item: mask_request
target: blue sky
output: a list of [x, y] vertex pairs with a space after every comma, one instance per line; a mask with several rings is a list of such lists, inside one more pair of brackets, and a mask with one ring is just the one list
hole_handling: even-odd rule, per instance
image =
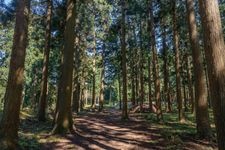
[[5, 0], [5, 2], [6, 4], [10, 2], [12, 0]]

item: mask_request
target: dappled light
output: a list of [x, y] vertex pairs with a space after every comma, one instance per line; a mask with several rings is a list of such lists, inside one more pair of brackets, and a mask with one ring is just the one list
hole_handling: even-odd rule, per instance
[[225, 150], [225, 45], [224, 41], [225, 33], [225, 0], [130, 0], [12, 0], [0, 0], [0, 150], [124, 150]]

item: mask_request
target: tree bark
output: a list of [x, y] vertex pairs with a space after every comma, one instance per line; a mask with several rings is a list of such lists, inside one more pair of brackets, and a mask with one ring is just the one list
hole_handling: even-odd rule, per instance
[[46, 23], [45, 44], [44, 58], [43, 63], [42, 79], [41, 86], [41, 92], [39, 102], [38, 119], [40, 121], [45, 121], [46, 119], [46, 110], [47, 94], [48, 76], [49, 58], [50, 49], [51, 31], [51, 27], [52, 9], [52, 0], [48, 0], [47, 3]]
[[189, 31], [189, 35], [192, 48], [192, 53], [194, 69], [195, 85], [195, 97], [196, 115], [197, 133], [198, 135], [203, 138], [211, 137], [211, 129], [209, 119], [208, 109], [207, 92], [205, 86], [206, 88], [206, 83], [204, 77], [204, 71], [203, 60], [201, 56], [201, 52], [199, 44], [197, 28], [196, 23], [194, 8], [194, 1], [192, 0], [186, 0], [186, 4], [188, 17]]
[[158, 59], [156, 46], [155, 31], [154, 23], [153, 8], [153, 4], [152, 0], [149, 0], [149, 11], [150, 19], [149, 23], [151, 38], [151, 47], [153, 54], [153, 72], [154, 82], [155, 92], [155, 96], [157, 108], [157, 118], [158, 120], [162, 119], [161, 103], [160, 88], [160, 83], [159, 72]]
[[143, 48], [142, 33], [142, 24], [141, 15], [140, 17], [140, 111], [143, 112], [144, 95], [144, 72], [143, 74], [144, 66], [144, 55]]
[[94, 108], [96, 107], [96, 38], [95, 23], [95, 16], [94, 18], [94, 40], [93, 55], [93, 69], [92, 84], [93, 84], [92, 87], [93, 85], [92, 92], [92, 103], [91, 107]]
[[153, 107], [152, 102], [152, 83], [151, 79], [152, 81], [151, 72], [151, 65], [150, 54], [148, 57], [148, 94], [149, 108], [150, 112], [153, 112], [153, 108], [152, 110]]
[[161, 22], [162, 34], [162, 39], [163, 55], [163, 60], [164, 62], [163, 67], [164, 83], [164, 95], [166, 96], [164, 96], [167, 103], [167, 108], [166, 108], [167, 110], [165, 111], [170, 112], [172, 111], [171, 106], [171, 104], [169, 96], [170, 96], [168, 90], [169, 87], [168, 86], [169, 79], [168, 64], [169, 63], [168, 60], [168, 48], [166, 42], [166, 33], [165, 20], [163, 17]]
[[184, 114], [182, 104], [181, 86], [181, 82], [180, 69], [180, 62], [179, 45], [178, 33], [177, 24], [177, 19], [176, 4], [176, 0], [173, 0], [173, 11], [172, 9], [173, 16], [172, 14], [173, 22], [173, 36], [174, 44], [175, 58], [175, 62], [176, 78], [176, 91], [177, 95], [178, 111], [179, 111], [178, 113], [179, 121], [184, 121], [185, 117], [184, 119]]
[[122, 99], [121, 96], [122, 98], [121, 93], [121, 82], [120, 73], [118, 73], [118, 88], [119, 102], [119, 108], [121, 111], [122, 107]]
[[73, 71], [74, 53], [74, 49], [75, 29], [75, 15], [76, 9], [75, 4], [76, 6], [76, 1], [74, 0], [68, 0], [67, 3], [67, 13], [65, 29], [64, 34], [64, 43], [62, 61], [62, 65], [61, 63], [62, 69], [62, 74], [59, 82], [60, 84], [58, 92], [59, 92], [58, 99], [58, 109], [56, 113], [55, 125], [53, 129], [52, 133], [57, 134], [64, 134], [68, 132], [74, 132], [73, 129], [72, 110], [71, 106], [72, 98], [72, 91]]
[[125, 0], [122, 0], [122, 17], [121, 28], [122, 26], [121, 31], [122, 29], [121, 36], [121, 43], [122, 59], [122, 81], [123, 81], [122, 85], [123, 104], [122, 115], [122, 119], [128, 119], [127, 101], [127, 66], [126, 49], [126, 25], [125, 16], [126, 18], [125, 11]]
[[191, 105], [191, 112], [194, 113], [195, 111], [195, 103], [194, 105], [195, 100], [194, 95], [192, 81], [192, 75], [191, 71], [192, 73], [190, 65], [189, 57], [186, 57], [187, 69], [188, 84], [188, 88], [189, 94], [190, 98], [189, 96], [190, 101], [189, 101]]
[[225, 148], [225, 127], [225, 72], [225, 53], [224, 49], [225, 49], [220, 15], [218, 1], [216, 0], [199, 0], [199, 4], [201, 20], [203, 28], [204, 42], [204, 48], [206, 56], [206, 60], [208, 69], [209, 80], [210, 86], [210, 91], [212, 100], [214, 117], [216, 128], [217, 135], [218, 145], [219, 150], [224, 150]]
[[18, 133], [19, 119], [20, 107], [22, 99], [23, 86], [24, 80], [24, 66], [26, 51], [28, 35], [28, 21], [29, 17], [30, 1], [28, 0], [19, 0], [18, 3], [16, 10], [16, 20], [14, 32], [12, 52], [11, 55], [9, 72], [8, 77], [7, 86], [4, 98], [4, 108], [1, 122], [0, 127], [0, 139], [1, 149], [5, 150], [12, 149], [16, 149], [18, 145]]
[[104, 98], [104, 81], [105, 77], [104, 79], [105, 75], [105, 45], [103, 46], [102, 57], [102, 68], [100, 78], [100, 87], [99, 102], [99, 111], [102, 111], [103, 110]]

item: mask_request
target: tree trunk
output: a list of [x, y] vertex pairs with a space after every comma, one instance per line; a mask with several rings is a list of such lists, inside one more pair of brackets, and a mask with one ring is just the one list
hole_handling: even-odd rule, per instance
[[195, 87], [195, 95], [196, 117], [197, 129], [197, 133], [201, 138], [211, 137], [211, 131], [209, 119], [207, 98], [206, 83], [204, 77], [204, 71], [203, 60], [201, 56], [201, 52], [199, 44], [198, 35], [195, 17], [194, 6], [194, 1], [192, 0], [186, 0], [187, 11], [188, 15], [189, 33], [190, 40], [192, 48], [193, 63], [194, 67]]
[[[95, 25], [94, 26], [94, 40], [93, 55], [93, 72], [92, 81], [93, 85], [91, 86], [93, 86], [92, 91], [92, 103], [91, 107], [94, 108], [96, 107], [96, 86], [95, 88], [96, 84], [96, 36]], [[93, 23], [95, 24], [95, 22]]]
[[0, 139], [1, 149], [5, 150], [12, 149], [17, 149], [18, 135], [19, 117], [21, 101], [22, 101], [22, 97], [24, 78], [24, 66], [26, 51], [27, 42], [28, 34], [28, 22], [30, 5], [30, 1], [28, 0], [19, 0], [18, 3], [16, 10], [16, 20], [14, 32], [12, 52], [11, 55], [9, 72], [8, 77], [7, 86], [4, 98], [4, 108], [1, 122], [0, 127]]
[[102, 111], [103, 110], [104, 98], [104, 84], [105, 70], [105, 56], [104, 58], [105, 54], [105, 49], [104, 51], [105, 47], [106, 46], [103, 46], [102, 59], [102, 68], [100, 78], [100, 87], [99, 102], [99, 111]]
[[43, 63], [42, 79], [41, 86], [41, 92], [39, 102], [38, 120], [41, 121], [45, 121], [46, 119], [46, 110], [47, 92], [48, 76], [49, 58], [50, 49], [51, 31], [51, 27], [52, 9], [52, 0], [48, 0], [47, 3], [47, 10], [46, 19], [46, 23], [45, 44], [44, 58]]
[[225, 49], [222, 29], [221, 20], [219, 9], [218, 2], [217, 0], [199, 0], [200, 12], [201, 20], [203, 28], [204, 42], [204, 48], [206, 56], [206, 60], [208, 69], [209, 76], [210, 90], [212, 100], [214, 116], [216, 128], [217, 133], [218, 145], [219, 150], [224, 150], [225, 148], [225, 93], [225, 53], [224, 49]]
[[152, 107], [153, 109], [152, 102], [152, 85], [151, 87], [152, 82], [151, 79], [152, 81], [151, 74], [151, 65], [150, 54], [148, 57], [148, 94], [149, 108], [150, 112], [153, 112]]
[[142, 24], [141, 15], [140, 17], [140, 111], [143, 112], [144, 95], [144, 72], [143, 74], [144, 66], [144, 54], [143, 49], [142, 34]]
[[[135, 84], [135, 78], [132, 77], [131, 80], [131, 100], [133, 107], [135, 105], [136, 101], [136, 97]], [[132, 64], [132, 69], [131, 67], [132, 71], [132, 76], [135, 76], [134, 68]]]
[[179, 121], [184, 121], [185, 117], [184, 119], [184, 114], [182, 104], [181, 86], [181, 82], [180, 69], [180, 62], [179, 45], [178, 32], [177, 23], [177, 19], [176, 4], [176, 0], [173, 0], [173, 30], [174, 49], [175, 51], [175, 62], [176, 78], [176, 86], [177, 98], [178, 108], [179, 114], [178, 112], [179, 117]]
[[74, 0], [68, 0], [67, 3], [67, 13], [66, 24], [64, 34], [64, 45], [63, 50], [62, 69], [62, 74], [59, 82], [60, 84], [58, 92], [59, 92], [58, 99], [58, 109], [56, 113], [55, 125], [52, 132], [55, 134], [63, 134], [69, 132], [73, 132], [73, 127], [72, 112], [71, 108], [72, 96], [72, 90], [73, 72], [74, 52], [74, 46], [75, 32], [75, 23], [76, 1]]
[[192, 77], [190, 64], [189, 57], [186, 57], [187, 69], [188, 84], [188, 89], [190, 98], [188, 99], [190, 99], [191, 107], [191, 112], [194, 113], [195, 111], [195, 105], [194, 102], [195, 102], [194, 98], [195, 100], [194, 95], [192, 81]]
[[166, 42], [166, 32], [165, 21], [163, 17], [161, 22], [162, 34], [162, 39], [163, 55], [163, 59], [164, 63], [163, 66], [164, 82], [164, 95], [166, 96], [164, 96], [167, 103], [166, 111], [169, 112], [173, 111], [172, 110], [171, 108], [171, 104], [170, 102], [168, 88], [169, 88], [168, 85], [169, 79], [168, 64], [169, 63], [168, 60], [168, 50]]
[[[80, 72], [81, 58], [81, 54], [82, 52], [80, 50], [80, 38], [81, 38], [79, 34], [78, 36], [79, 29], [76, 29], [75, 46], [75, 58], [74, 63], [75, 61], [74, 68], [74, 77], [73, 84], [74, 82], [73, 95], [73, 112], [74, 110], [77, 114], [79, 112], [81, 108], [80, 106], [82, 106], [81, 101], [81, 97], [82, 93], [81, 84], [82, 84], [80, 80]], [[76, 23], [79, 23], [77, 20]]]
[[118, 73], [118, 87], [119, 85], [118, 89], [119, 101], [119, 108], [121, 111], [122, 107], [122, 103], [121, 92], [121, 82], [120, 73]]
[[121, 43], [122, 59], [122, 78], [123, 82], [122, 85], [123, 104], [122, 115], [122, 119], [128, 119], [127, 101], [127, 68], [126, 51], [126, 25], [125, 16], [126, 18], [125, 11], [125, 0], [122, 0], [122, 18], [121, 31], [122, 29], [121, 36]]
[[149, 11], [150, 19], [149, 23], [151, 38], [151, 47], [153, 54], [153, 72], [154, 82], [155, 90], [155, 94], [157, 109], [157, 118], [158, 120], [162, 119], [161, 103], [160, 90], [160, 83], [159, 72], [158, 59], [156, 46], [155, 31], [154, 23], [153, 8], [153, 4], [152, 0], [149, 0]]

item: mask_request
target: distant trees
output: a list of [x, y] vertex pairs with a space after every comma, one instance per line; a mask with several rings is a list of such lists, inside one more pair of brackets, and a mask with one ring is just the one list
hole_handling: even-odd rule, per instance
[[[0, 142], [5, 143], [4, 148], [15, 147], [19, 122], [20, 103], [23, 99], [23, 107], [28, 106], [36, 113], [39, 121], [46, 121], [46, 108], [55, 113], [53, 133], [58, 134], [73, 132], [73, 120], [72, 112], [78, 112], [87, 106], [92, 106], [94, 112], [97, 105], [99, 112], [103, 111], [103, 106], [107, 103], [114, 106], [114, 100], [118, 101], [118, 108], [122, 109], [122, 119], [128, 119], [130, 108], [142, 112], [156, 113], [158, 121], [163, 119], [163, 112], [173, 113], [178, 111], [178, 121], [184, 121], [186, 111], [196, 112], [196, 124], [197, 134], [202, 138], [210, 138], [212, 134], [210, 124], [208, 106], [211, 106], [211, 97], [218, 138], [219, 149], [224, 149], [225, 121], [225, 106], [224, 102], [225, 84], [225, 63], [224, 40], [225, 31], [222, 30], [224, 14], [220, 17], [219, 6], [224, 6], [224, 1], [210, 0], [198, 0], [202, 25], [198, 31], [197, 23], [201, 19], [194, 16], [198, 11], [194, 4], [194, 0], [186, 0], [186, 4], [177, 0], [168, 1], [146, 0], [118, 0], [114, 1], [102, 0], [85, 1], [79, 0], [57, 1], [48, 0], [44, 3], [39, 3], [32, 7], [31, 23], [29, 24], [30, 34], [28, 34], [29, 0], [13, 1], [8, 7], [0, 8], [0, 35], [0, 94], [5, 90], [4, 107], [0, 129]], [[8, 79], [5, 74], [8, 70], [7, 66], [9, 62], [11, 43], [10, 36], [13, 24], [13, 14], [15, 5], [17, 6], [13, 45], [11, 56]], [[204, 35], [204, 52], [201, 44], [201, 31]], [[27, 39], [29, 39], [28, 55], [25, 62]], [[182, 11], [186, 7], [187, 12], [182, 14]], [[24, 75], [27, 80], [22, 80]], [[210, 98], [206, 96], [210, 93]], [[189, 32], [189, 41], [187, 34]], [[210, 89], [208, 92], [206, 87]], [[6, 81], [7, 86], [5, 91]]]
[[22, 100], [22, 96], [24, 80], [24, 64], [25, 60], [28, 35], [28, 21], [30, 9], [30, 1], [28, 0], [20, 0], [17, 5], [16, 12], [16, 20], [14, 32], [12, 52], [11, 55], [7, 86], [4, 99], [4, 109], [2, 118], [0, 126], [0, 139], [1, 149], [5, 150], [12, 149], [16, 149], [18, 145], [17, 145], [19, 121], [20, 107]]

